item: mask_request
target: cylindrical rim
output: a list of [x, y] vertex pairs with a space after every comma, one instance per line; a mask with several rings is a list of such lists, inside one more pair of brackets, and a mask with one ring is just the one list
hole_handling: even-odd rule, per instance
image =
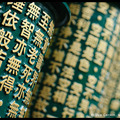
[[45, 2], [43, 3], [47, 5], [47, 6], [52, 12], [55, 18], [55, 27], [59, 27], [64, 25], [70, 20], [71, 14], [68, 4], [65, 2]]

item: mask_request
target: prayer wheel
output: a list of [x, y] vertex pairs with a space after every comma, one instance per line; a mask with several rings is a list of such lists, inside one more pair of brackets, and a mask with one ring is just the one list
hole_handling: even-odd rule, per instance
[[28, 104], [29, 104], [33, 89], [38, 77], [38, 75], [41, 69], [42, 63], [43, 63], [47, 48], [53, 35], [54, 27], [59, 27], [65, 24], [69, 21], [70, 15], [69, 7], [68, 7], [67, 3], [63, 2], [0, 2], [0, 117], [3, 118], [23, 118], [27, 109]]
[[[34, 90], [33, 95], [26, 114], [26, 118], [83, 118], [112, 117], [118, 117], [113, 110], [118, 110], [120, 105], [119, 103], [120, 97], [118, 92], [115, 97], [114, 92], [115, 94], [115, 89], [120, 89], [119, 85], [120, 57], [119, 51], [120, 43], [120, 10], [119, 6], [115, 3], [103, 2], [69, 2], [69, 7], [71, 11], [71, 18], [68, 24], [56, 29], [53, 36], [53, 40], [46, 54], [45, 59], [44, 65], [39, 75], [37, 83]], [[116, 97], [117, 101], [114, 100]]]

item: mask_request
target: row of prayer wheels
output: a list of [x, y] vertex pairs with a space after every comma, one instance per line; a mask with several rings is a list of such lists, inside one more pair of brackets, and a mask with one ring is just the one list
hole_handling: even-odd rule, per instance
[[96, 118], [100, 117], [105, 118], [116, 118], [120, 116], [120, 59], [120, 10], [119, 5], [114, 2], [67, 2], [15, 2], [0, 2], [0, 22], [1, 20], [0, 29], [0, 117], [3, 118], [72, 118]]

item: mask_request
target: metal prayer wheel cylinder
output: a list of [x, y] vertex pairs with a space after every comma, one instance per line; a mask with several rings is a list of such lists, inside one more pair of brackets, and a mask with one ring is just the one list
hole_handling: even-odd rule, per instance
[[[120, 33], [120, 8], [113, 3], [99, 2], [69, 2], [69, 7], [71, 11], [71, 19], [68, 24], [62, 27], [56, 29], [53, 36], [53, 40], [46, 54], [45, 63], [39, 75], [38, 82], [35, 87], [31, 101], [27, 112], [26, 117], [31, 118], [70, 118], [99, 117], [110, 117], [110, 114], [106, 115], [109, 113], [109, 105], [114, 93], [115, 85], [119, 82], [118, 78], [119, 74], [119, 65], [120, 61], [119, 46], [120, 41], [119, 37]], [[116, 102], [110, 107], [115, 109]], [[116, 116], [112, 114], [114, 118]]]
[[[37, 80], [39, 72], [40, 72], [42, 64], [43, 63], [47, 48], [52, 37], [52, 35], [54, 31], [54, 27], [57, 27], [65, 24], [69, 21], [70, 13], [69, 8], [65, 2], [58, 2], [60, 3], [54, 2], [19, 2], [0, 2], [0, 117], [3, 118], [23, 118], [30, 100], [34, 86]], [[64, 16], [60, 14], [64, 12]]]

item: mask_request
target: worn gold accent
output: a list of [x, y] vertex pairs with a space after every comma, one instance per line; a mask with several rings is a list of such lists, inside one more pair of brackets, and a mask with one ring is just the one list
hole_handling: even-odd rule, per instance
[[57, 111], [57, 107], [55, 106], [53, 106], [52, 109], [53, 112], [56, 112]]
[[3, 101], [1, 99], [0, 101], [0, 106], [4, 105], [3, 104]]

